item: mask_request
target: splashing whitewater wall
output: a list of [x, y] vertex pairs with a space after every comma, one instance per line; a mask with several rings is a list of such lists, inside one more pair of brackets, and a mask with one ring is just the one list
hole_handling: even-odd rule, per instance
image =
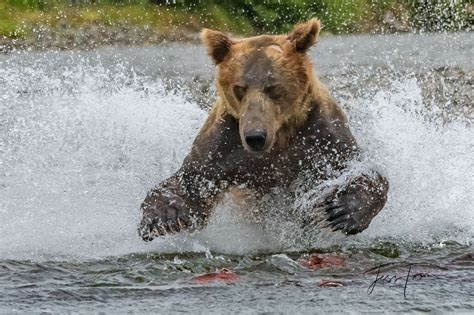
[[[136, 227], [140, 217], [139, 206], [147, 191], [178, 168], [207, 114], [178, 90], [166, 87], [162, 81], [132, 72], [123, 64], [110, 66], [71, 55], [68, 62], [52, 68], [49, 62], [28, 64], [0, 62], [0, 259], [61, 259], [71, 257], [90, 259], [138, 252], [161, 251], [202, 251], [211, 250], [238, 253], [261, 249], [279, 248], [278, 235], [266, 235], [259, 227], [242, 223], [231, 204], [220, 206], [207, 229], [194, 235], [175, 236], [145, 244], [138, 237]], [[348, 111], [352, 129], [371, 162], [376, 163], [388, 177], [391, 185], [389, 202], [367, 231], [350, 240], [367, 243], [374, 238], [394, 238], [400, 240], [429, 243], [448, 239], [470, 244], [474, 233], [473, 198], [474, 158], [474, 130], [464, 117], [448, 122], [428, 119], [438, 109], [425, 106], [417, 79], [400, 77], [374, 94], [361, 95], [342, 103]], [[334, 242], [345, 242], [341, 238], [335, 237]]]

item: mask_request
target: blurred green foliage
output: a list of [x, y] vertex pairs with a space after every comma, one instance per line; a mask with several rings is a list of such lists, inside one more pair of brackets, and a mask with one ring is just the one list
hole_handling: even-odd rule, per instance
[[[465, 29], [473, 25], [473, 13], [474, 5], [473, 1], [444, 1], [440, 0], [424, 1], [417, 1], [413, 0], [408, 2], [412, 20], [415, 28], [425, 31], [441, 31], [445, 30], [449, 31], [453, 31], [461, 29]], [[468, 5], [470, 8], [471, 12], [469, 12]]]
[[238, 1], [228, 0], [150, 0], [151, 3], [162, 6], [172, 6], [187, 10], [202, 11], [214, 7], [219, 7], [234, 15], [247, 19], [256, 32], [264, 32], [279, 33], [287, 31], [296, 23], [316, 16], [320, 18], [326, 30], [335, 33], [363, 32], [373, 28], [373, 24], [381, 24], [388, 12], [411, 28], [428, 31], [457, 30], [467, 29], [473, 25], [472, 15], [473, 5], [473, 0], [315, 0], [311, 1], [303, 0], [242, 0]]
[[354, 27], [363, 16], [361, 3], [365, 4], [367, 0], [318, 0], [314, 1], [296, 0], [243, 0], [239, 1], [225, 0], [200, 0], [196, 1], [190, 0], [152, 0], [153, 3], [162, 6], [173, 6], [186, 9], [203, 11], [211, 7], [221, 7], [232, 14], [248, 20], [256, 32], [262, 32], [279, 33], [287, 31], [296, 23], [306, 20], [317, 15], [322, 20], [327, 30], [338, 32], [358, 31], [357, 27]]
[[294, 24], [316, 16], [321, 19], [324, 31], [338, 34], [360, 32], [392, 30], [451, 31], [472, 29], [474, 5], [472, 0], [297, 0], [126, 0], [0, 0], [0, 35], [11, 37], [24, 36], [20, 28], [26, 25], [41, 23], [41, 19], [45, 19], [53, 23], [58, 12], [71, 15], [70, 21], [72, 26], [88, 23], [111, 25], [133, 25], [168, 28], [172, 25], [197, 30], [202, 27], [211, 27], [245, 35], [264, 32], [271, 33], [287, 32]]

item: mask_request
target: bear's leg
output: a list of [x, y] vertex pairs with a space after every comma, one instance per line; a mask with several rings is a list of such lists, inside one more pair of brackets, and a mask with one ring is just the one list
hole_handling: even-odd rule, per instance
[[220, 107], [216, 106], [211, 112], [208, 119], [195, 140], [191, 151], [186, 157], [181, 167], [176, 173], [149, 192], [141, 206], [143, 213], [143, 217], [139, 227], [139, 234], [144, 240], [149, 241], [156, 237], [185, 230], [190, 231], [204, 227], [209, 215], [222, 196], [232, 178], [231, 175], [236, 164], [234, 159], [228, 158], [233, 149], [240, 140], [238, 134], [238, 126], [233, 118], [227, 115], [223, 116], [219, 112]]
[[380, 211], [386, 203], [388, 190], [388, 181], [378, 173], [371, 175], [361, 175], [350, 179], [348, 183], [342, 186], [332, 188], [324, 195], [318, 198], [319, 202], [314, 208], [315, 212], [323, 216], [333, 230], [339, 230], [346, 234], [356, 234], [361, 232], [367, 228], [372, 220]]

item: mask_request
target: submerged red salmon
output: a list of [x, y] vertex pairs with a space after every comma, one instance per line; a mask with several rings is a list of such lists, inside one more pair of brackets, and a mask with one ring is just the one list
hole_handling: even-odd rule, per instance
[[300, 264], [305, 267], [311, 269], [316, 269], [334, 267], [344, 267], [345, 265], [345, 259], [342, 257], [332, 255], [320, 254], [311, 254], [309, 257], [303, 260], [300, 260]]
[[221, 282], [234, 282], [238, 281], [240, 277], [235, 273], [227, 268], [223, 268], [223, 269], [217, 271], [213, 273], [209, 273], [194, 277], [192, 280], [197, 283], [206, 284], [204, 283], [216, 282], [220, 281]]

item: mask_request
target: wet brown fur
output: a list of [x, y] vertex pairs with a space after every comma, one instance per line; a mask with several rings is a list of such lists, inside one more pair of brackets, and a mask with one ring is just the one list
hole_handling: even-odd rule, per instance
[[[216, 84], [219, 101], [214, 105], [221, 114], [227, 113], [239, 120], [241, 113], [241, 104], [235, 100], [232, 90], [232, 86], [237, 83], [236, 78], [241, 77], [246, 57], [256, 50], [263, 50], [268, 57], [275, 62], [277, 68], [281, 70], [281, 82], [294, 96], [294, 103], [288, 106], [291, 110], [290, 114], [283, 116], [270, 123], [275, 126], [280, 126], [276, 141], [283, 146], [288, 139], [307, 119], [309, 109], [316, 104], [321, 115], [345, 120], [343, 112], [334, 107], [330, 94], [326, 88], [313, 73], [313, 66], [305, 52], [315, 43], [320, 29], [320, 21], [313, 19], [306, 23], [297, 25], [289, 35], [263, 35], [240, 40], [224, 39], [225, 35], [215, 31], [205, 29], [202, 33], [203, 42], [207, 45], [209, 54], [214, 60], [218, 66], [218, 70]], [[228, 54], [224, 57], [214, 58], [214, 50], [221, 51], [222, 42], [226, 43]], [[270, 47], [274, 45], [281, 48], [281, 53]], [[214, 124], [213, 120], [208, 120], [206, 124]], [[308, 37], [307, 33], [312, 34]]]
[[[208, 48], [208, 53], [217, 65], [217, 100], [181, 168], [171, 177], [152, 190], [141, 206], [144, 214], [140, 229], [143, 239], [149, 240], [156, 236], [204, 226], [208, 217], [225, 192], [242, 185], [257, 196], [267, 193], [274, 187], [287, 187], [304, 171], [310, 170], [318, 174], [322, 174], [314, 165], [314, 159], [324, 161], [334, 169], [341, 170], [347, 167], [347, 162], [358, 154], [359, 148], [347, 125], [346, 116], [332, 98], [327, 89], [313, 73], [313, 67], [306, 51], [316, 43], [320, 28], [319, 20], [314, 19], [295, 27], [289, 35], [265, 35], [237, 40], [217, 31], [207, 30], [202, 31], [203, 41]], [[351, 179], [345, 187], [340, 187], [337, 192], [325, 197], [326, 204], [314, 206], [322, 211], [332, 220], [333, 228], [352, 234], [362, 231], [382, 208], [386, 201], [388, 186], [387, 180], [374, 171], [374, 176], [363, 175]], [[250, 152], [243, 138], [242, 129], [257, 127], [263, 126], [272, 134], [264, 152]], [[269, 69], [268, 81], [271, 86], [275, 82], [282, 91], [266, 92], [267, 69]], [[236, 90], [241, 84], [248, 87], [244, 97], [240, 99]]]

